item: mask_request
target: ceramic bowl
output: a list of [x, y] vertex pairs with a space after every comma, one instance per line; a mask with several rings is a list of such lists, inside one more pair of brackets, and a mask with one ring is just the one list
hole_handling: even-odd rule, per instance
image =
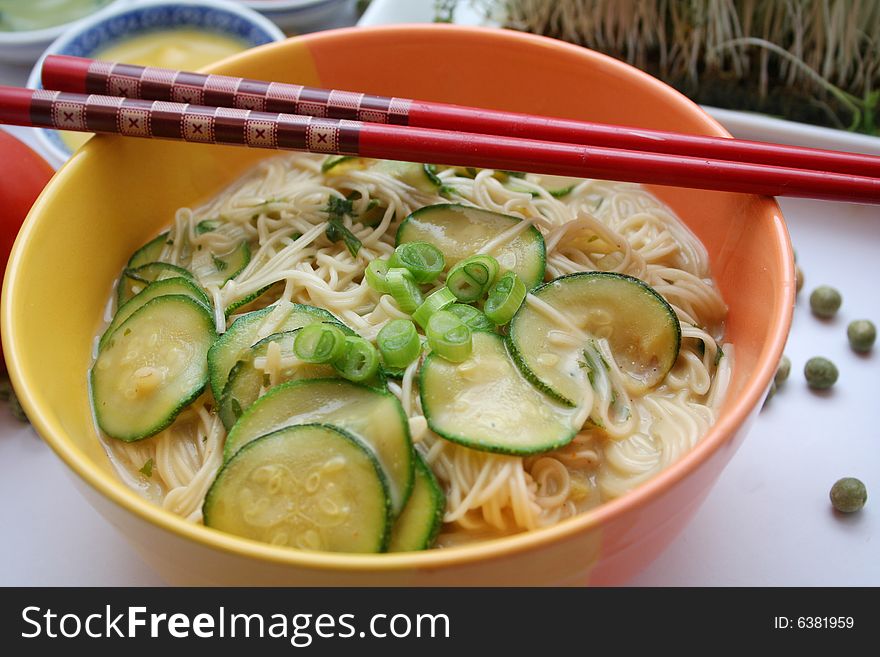
[[[715, 424], [695, 448], [660, 474], [619, 499], [545, 529], [459, 547], [410, 554], [350, 555], [296, 551], [248, 541], [184, 521], [139, 497], [115, 476], [95, 432], [86, 383], [92, 344], [113, 284], [131, 252], [170, 222], [176, 208], [206, 200], [271, 152], [205, 145], [100, 136], [75, 153], [37, 201], [16, 244], [7, 273], [2, 302], [3, 346], [20, 399], [38, 432], [66, 463], [79, 489], [124, 534], [141, 556], [170, 582], [182, 584], [413, 585], [604, 584], [624, 582], [658, 555], [689, 521], [744, 438], [770, 384], [788, 334], [795, 294], [794, 267], [788, 234], [777, 204], [771, 198], [669, 187], [649, 188], [676, 212], [707, 247], [714, 276], [729, 307], [726, 338], [735, 344], [735, 361], [729, 393]], [[686, 98], [654, 78], [609, 57], [551, 39], [509, 31], [432, 25], [348, 29], [314, 34], [254, 50], [226, 60], [214, 70], [233, 75], [702, 134], [726, 136], [722, 127]]]

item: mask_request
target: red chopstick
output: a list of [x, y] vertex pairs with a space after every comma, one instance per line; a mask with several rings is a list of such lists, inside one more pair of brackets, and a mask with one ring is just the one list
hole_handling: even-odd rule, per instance
[[106, 62], [67, 56], [51, 55], [43, 62], [42, 75], [44, 88], [77, 93], [89, 93], [249, 109], [437, 129], [497, 135], [723, 160], [880, 177], [880, 157], [760, 142], [692, 135], [539, 116], [400, 98], [390, 98], [350, 92], [255, 80]]
[[699, 158], [441, 130], [218, 107], [0, 86], [0, 123], [219, 144], [231, 144], [270, 149], [293, 150], [499, 169], [780, 196], [880, 203], [880, 178], [875, 178]]

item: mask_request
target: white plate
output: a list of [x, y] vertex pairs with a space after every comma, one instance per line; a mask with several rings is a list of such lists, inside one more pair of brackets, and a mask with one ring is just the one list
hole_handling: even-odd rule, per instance
[[[880, 296], [876, 291], [880, 275], [880, 209], [875, 207], [786, 199], [781, 202], [807, 282], [796, 309], [788, 353], [793, 362], [791, 379], [768, 405], [693, 521], [660, 558], [630, 583], [637, 585], [749, 586], [880, 585], [880, 561], [876, 558], [880, 505], [880, 452], [876, 416], [880, 369], [880, 344], [869, 357], [855, 356], [846, 345], [845, 323], [864, 316], [880, 324]], [[0, 480], [0, 522], [11, 529], [0, 543], [0, 585], [148, 585], [161, 583], [126, 543], [72, 488], [63, 465], [29, 429], [22, 429], [3, 407], [0, 411], [0, 463], [9, 464]], [[880, 141], [736, 112], [712, 111], [737, 136], [880, 154]], [[373, 24], [430, 20], [432, 0], [374, 0], [363, 20]], [[869, 489], [867, 508], [851, 517], [839, 518], [831, 511], [827, 494], [834, 481], [848, 475], [861, 477]], [[802, 370], [806, 358], [820, 354], [832, 358], [840, 368], [840, 382], [827, 394], [814, 394], [805, 387]], [[839, 317], [828, 324], [811, 317], [806, 301], [808, 291], [821, 282], [840, 288], [845, 299]]]

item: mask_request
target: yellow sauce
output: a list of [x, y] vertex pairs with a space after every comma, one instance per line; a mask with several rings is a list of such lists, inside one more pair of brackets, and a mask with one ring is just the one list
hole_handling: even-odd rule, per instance
[[[192, 29], [178, 29], [161, 31], [140, 35], [111, 46], [96, 53], [93, 58], [101, 60], [192, 71], [248, 48], [248, 44], [237, 39], [224, 35]], [[63, 141], [71, 151], [75, 151], [92, 136], [88, 133], [62, 132], [60, 132]]]

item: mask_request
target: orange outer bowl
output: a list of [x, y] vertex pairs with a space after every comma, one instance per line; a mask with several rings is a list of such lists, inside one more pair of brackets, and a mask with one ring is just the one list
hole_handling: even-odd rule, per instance
[[[17, 391], [35, 427], [75, 474], [74, 480], [94, 506], [128, 537], [138, 552], [170, 582], [182, 584], [412, 585], [607, 584], [625, 581], [659, 554], [688, 522], [743, 439], [767, 389], [786, 340], [794, 301], [793, 256], [783, 219], [773, 199], [746, 195], [659, 187], [651, 189], [677, 212], [708, 248], [715, 277], [729, 306], [727, 338], [735, 344], [735, 364], [730, 392], [716, 424], [690, 453], [638, 489], [593, 511], [542, 530], [462, 547], [409, 554], [359, 556], [295, 551], [244, 540], [185, 521], [142, 499], [115, 477], [97, 439], [88, 402], [86, 379], [91, 345], [113, 282], [131, 252], [171, 222], [175, 208], [205, 200], [270, 152], [100, 136], [78, 152], [49, 185], [30, 214], [12, 255], [3, 294], [2, 319], [3, 344]], [[689, 100], [650, 76], [606, 56], [554, 40], [508, 31], [429, 25], [329, 31], [262, 47], [215, 65], [215, 71], [242, 76], [713, 135], [728, 134]]]

